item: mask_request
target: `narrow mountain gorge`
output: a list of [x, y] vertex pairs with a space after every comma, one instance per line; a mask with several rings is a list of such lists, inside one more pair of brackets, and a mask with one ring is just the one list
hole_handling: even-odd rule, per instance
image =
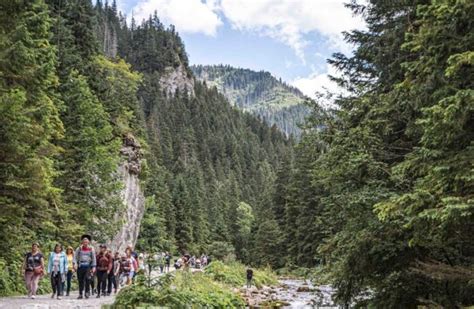
[[[119, 251], [132, 244], [138, 252], [208, 253], [214, 261], [201, 273], [182, 271], [161, 277], [157, 286], [141, 277], [118, 293], [115, 304], [125, 307], [153, 306], [182, 307], [191, 306], [242, 307], [263, 298], [266, 306], [282, 305], [276, 294], [294, 298], [297, 304], [315, 305], [316, 293], [325, 303], [348, 308], [468, 308], [474, 304], [474, 81], [474, 1], [455, 0], [384, 1], [350, 2], [346, 7], [365, 20], [367, 29], [347, 32], [344, 39], [355, 48], [350, 55], [335, 53], [327, 62], [341, 73], [332, 79], [346, 91], [331, 100], [334, 108], [324, 108], [267, 73], [222, 66], [190, 66], [184, 43], [174, 27], [162, 24], [157, 12], [139, 22], [119, 12], [115, 1], [65, 0], [34, 0], [30, 1], [0, 1], [0, 270], [0, 297], [27, 293], [21, 272], [24, 255], [36, 241], [45, 254], [57, 243], [76, 246], [82, 233], [91, 233], [94, 246], [102, 242]], [[245, 287], [246, 264], [254, 268], [254, 289]], [[40, 281], [39, 293], [51, 292], [49, 277]], [[280, 280], [274, 272], [290, 276], [303, 276], [309, 280]], [[31, 299], [10, 298], [16, 305]], [[304, 121], [304, 131], [296, 126]]]
[[288, 136], [293, 135], [298, 138], [301, 134], [301, 126], [310, 112], [310, 108], [304, 104], [308, 99], [299, 90], [277, 79], [268, 72], [261, 71], [257, 72], [248, 69], [236, 68], [226, 65], [205, 66], [201, 65], [190, 66], [197, 79], [204, 81], [210, 87], [216, 87], [229, 101], [232, 104], [240, 109], [259, 117], [270, 125], [275, 125]]
[[[86, 232], [91, 233], [96, 241], [109, 243], [113, 249], [123, 250], [127, 245], [136, 245], [138, 250], [153, 252], [157, 250], [203, 252], [212, 246], [235, 252], [239, 258], [250, 259], [253, 250], [259, 250], [258, 244], [242, 243], [239, 224], [239, 205], [249, 205], [253, 220], [248, 222], [258, 235], [261, 223], [271, 219], [266, 214], [270, 204], [278, 167], [292, 152], [292, 143], [278, 129], [269, 127], [261, 121], [232, 107], [224, 96], [194, 79], [182, 41], [173, 27], [166, 28], [155, 15], [137, 25], [133, 19], [130, 27], [117, 9], [114, 1], [111, 6], [98, 1], [95, 6], [89, 1], [36, 0], [27, 5], [13, 3], [2, 10], [3, 42], [2, 57], [16, 60], [2, 64], [3, 85], [2, 105], [2, 235], [0, 265], [16, 265], [33, 240], [39, 240], [47, 249], [54, 240], [75, 245], [80, 234]], [[24, 289], [15, 266], [1, 276], [8, 283], [3, 294]], [[11, 237], [12, 231], [22, 231], [21, 238]], [[18, 193], [33, 184], [37, 184], [26, 194]], [[21, 126], [32, 127], [31, 131], [17, 130]]]

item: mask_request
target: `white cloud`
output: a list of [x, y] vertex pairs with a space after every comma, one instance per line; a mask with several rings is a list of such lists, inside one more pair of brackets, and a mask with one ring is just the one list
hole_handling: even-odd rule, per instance
[[[293, 80], [290, 84], [296, 87], [302, 91], [306, 95], [312, 98], [316, 98], [316, 92], [323, 93], [327, 91], [336, 94], [343, 93], [346, 91], [341, 88], [334, 82], [329, 79], [329, 75], [336, 76], [340, 75], [335, 68], [328, 64], [326, 68], [326, 72], [322, 73], [317, 73], [315, 72], [306, 77], [299, 77]], [[331, 105], [331, 102], [319, 102], [323, 104]]]
[[142, 19], [146, 19], [156, 10], [161, 21], [165, 24], [173, 24], [179, 32], [190, 33], [203, 33], [210, 36], [215, 36], [218, 27], [223, 24], [221, 19], [215, 10], [217, 3], [215, 0], [210, 0], [204, 3], [199, 0], [141, 0], [133, 9], [134, 18], [140, 23]]
[[[218, 8], [235, 29], [251, 31], [276, 39], [292, 48], [300, 59], [305, 62], [304, 48], [309, 44], [303, 37], [312, 32], [318, 32], [326, 38], [331, 46], [346, 53], [352, 49], [343, 42], [341, 31], [364, 27], [362, 19], [352, 16], [352, 12], [343, 5], [349, 0], [220, 0]], [[214, 4], [218, 1], [213, 0]]]
[[344, 3], [350, 0], [139, 0], [138, 4], [133, 9], [133, 14], [139, 22], [157, 10], [159, 18], [166, 24], [174, 24], [179, 32], [192, 33], [203, 33], [214, 37], [218, 28], [223, 24], [221, 16], [226, 18], [234, 29], [253, 32], [275, 39], [292, 48], [297, 56], [305, 63], [305, 48], [309, 43], [304, 36], [308, 34], [317, 32], [324, 36], [331, 47], [344, 52], [350, 52], [351, 48], [343, 41], [341, 31], [357, 28], [362, 28], [364, 24], [361, 18], [353, 17], [350, 10], [344, 7]]

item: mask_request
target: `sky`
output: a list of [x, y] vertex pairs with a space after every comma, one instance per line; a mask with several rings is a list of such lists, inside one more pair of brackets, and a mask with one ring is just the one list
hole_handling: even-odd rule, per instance
[[269, 71], [275, 76], [300, 89], [304, 94], [313, 97], [316, 92], [325, 89], [337, 91], [337, 86], [328, 80], [328, 74], [338, 74], [326, 62], [333, 52], [351, 53], [352, 47], [343, 41], [341, 32], [363, 28], [364, 24], [361, 18], [352, 16], [352, 12], [343, 5], [350, 0], [117, 0], [118, 8], [130, 18], [132, 14], [138, 22], [147, 17], [156, 10], [161, 21], [166, 25], [173, 24], [183, 39], [191, 64], [227, 64], [237, 67]]

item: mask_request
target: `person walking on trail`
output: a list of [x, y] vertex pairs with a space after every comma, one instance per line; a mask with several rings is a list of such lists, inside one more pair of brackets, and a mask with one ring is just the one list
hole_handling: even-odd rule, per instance
[[132, 268], [132, 264], [131, 259], [127, 258], [127, 254], [123, 254], [121, 257], [119, 271], [120, 281], [119, 279], [120, 285], [120, 286], [129, 285], [131, 281], [130, 277], [130, 273]]
[[56, 244], [53, 251], [49, 255], [47, 271], [50, 274], [51, 284], [53, 292], [51, 297], [53, 298], [57, 295], [57, 299], [61, 299], [60, 297], [62, 294], [63, 281], [65, 281], [66, 274], [68, 267], [68, 263], [66, 255], [63, 251], [62, 244]]
[[67, 281], [63, 282], [62, 292], [63, 294], [65, 289], [66, 291], [66, 296], [69, 296], [71, 288], [71, 283], [73, 275], [75, 271], [76, 266], [76, 262], [73, 249], [70, 245], [66, 250], [66, 255], [68, 266], [66, 276], [66, 280]]
[[138, 257], [138, 264], [139, 270], [143, 271], [144, 274], [146, 270], [146, 262], [145, 255], [142, 253], [140, 253]]
[[170, 270], [171, 256], [169, 252], [166, 252], [165, 257], [165, 272], [167, 272], [167, 274]]
[[[114, 295], [117, 291], [117, 281], [120, 263], [120, 257], [118, 252], [114, 252], [116, 253], [112, 259], [112, 269], [109, 274], [107, 280], [107, 296], [110, 296], [112, 292], [112, 286], [114, 289]], [[112, 253], [109, 249], [109, 253], [112, 257]]]
[[23, 265], [22, 270], [25, 280], [26, 287], [28, 292], [28, 297], [35, 299], [38, 287], [38, 283], [40, 279], [44, 273], [44, 258], [42, 254], [39, 249], [40, 248], [38, 243], [33, 243], [32, 246], [31, 252], [26, 253]]
[[97, 298], [101, 298], [100, 297], [102, 293], [102, 296], [106, 296], [107, 279], [109, 274], [112, 270], [113, 265], [113, 261], [112, 256], [108, 253], [106, 244], [100, 244], [100, 250], [96, 257], [97, 269], [96, 273], [97, 277]]
[[131, 267], [129, 273], [130, 281], [127, 283], [129, 284], [132, 282], [138, 270], [138, 263], [137, 259], [134, 258], [134, 253], [131, 248], [132, 247], [128, 247], [125, 252], [127, 260], [129, 260]]
[[154, 255], [154, 259], [155, 259], [158, 266], [160, 270], [160, 274], [164, 273], [163, 272], [165, 263], [164, 258], [165, 254], [162, 252], [161, 252]]
[[247, 284], [247, 288], [251, 288], [252, 284], [253, 276], [253, 270], [250, 268], [248, 268], [246, 272]]
[[95, 272], [96, 268], [96, 256], [95, 251], [91, 245], [90, 247], [91, 236], [86, 234], [81, 237], [82, 244], [76, 249], [75, 255], [77, 271], [77, 275], [79, 283], [79, 294], [78, 299], [82, 299], [83, 295], [87, 298], [89, 298], [90, 294], [91, 283], [90, 283], [92, 276]]

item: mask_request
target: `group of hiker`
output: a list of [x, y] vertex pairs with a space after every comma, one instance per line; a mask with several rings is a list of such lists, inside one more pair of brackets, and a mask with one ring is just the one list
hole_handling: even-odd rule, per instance
[[206, 267], [211, 261], [211, 258], [208, 256], [203, 254], [201, 257], [191, 256], [190, 255], [186, 253], [176, 260], [174, 264], [174, 268], [177, 270], [182, 268], [184, 270], [188, 270], [189, 268], [193, 268], [198, 269]]
[[69, 246], [64, 252], [62, 244], [56, 244], [53, 251], [48, 256], [46, 262], [38, 243], [33, 243], [31, 252], [26, 254], [22, 269], [23, 269], [25, 281], [28, 292], [28, 297], [35, 298], [38, 287], [39, 280], [45, 275], [50, 274], [51, 284], [53, 292], [52, 298], [57, 297], [59, 300], [63, 295], [69, 296], [71, 288], [71, 280], [76, 273], [79, 287], [79, 299], [88, 298], [93, 294], [97, 294], [96, 297], [109, 296], [112, 292], [116, 294], [118, 287], [131, 284], [135, 276], [139, 269], [144, 267], [144, 260], [142, 254], [138, 255], [131, 246], [126, 248], [125, 253], [121, 254], [118, 252], [112, 253], [105, 244], [101, 244], [97, 253], [91, 244], [92, 237], [86, 234], [81, 236], [81, 245], [75, 250]]
[[[154, 264], [159, 267], [160, 273], [169, 272], [172, 259], [170, 252], [163, 252], [151, 255], [141, 253], [137, 254], [129, 245], [123, 254], [116, 252], [112, 254], [105, 244], [100, 244], [98, 253], [91, 244], [92, 237], [87, 234], [81, 236], [81, 244], [75, 251], [70, 245], [64, 252], [62, 244], [56, 244], [53, 251], [49, 253], [46, 262], [38, 243], [33, 243], [31, 251], [26, 254], [22, 269], [29, 298], [35, 299], [39, 281], [42, 277], [49, 274], [53, 293], [51, 298], [61, 299], [63, 295], [70, 296], [72, 278], [76, 273], [79, 289], [78, 299], [87, 298], [95, 294], [97, 298], [104, 296], [110, 296], [113, 291], [114, 295], [120, 287], [131, 284], [139, 271], [148, 269], [151, 273]], [[200, 269], [211, 263], [211, 257], [204, 254], [199, 257], [185, 253], [174, 261], [173, 267], [177, 270], [182, 269], [187, 271], [191, 268]], [[251, 286], [253, 270], [247, 269], [247, 287]]]

